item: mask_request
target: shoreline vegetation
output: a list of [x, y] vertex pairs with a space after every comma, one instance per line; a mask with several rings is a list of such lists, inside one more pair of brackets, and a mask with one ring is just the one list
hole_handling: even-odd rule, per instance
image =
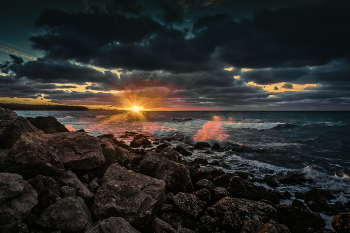
[[[332, 225], [336, 232], [349, 232], [350, 222], [350, 202], [331, 204], [330, 200], [334, 198], [331, 192], [321, 189], [313, 189], [303, 193], [278, 192], [275, 188], [282, 184], [286, 185], [301, 184], [309, 181], [301, 174], [278, 176], [267, 175], [262, 179], [258, 179], [248, 172], [225, 173], [220, 167], [226, 167], [217, 161], [209, 162], [205, 159], [199, 157], [190, 162], [182, 159], [192, 154], [191, 151], [179, 146], [172, 148], [169, 141], [174, 140], [182, 141], [182, 138], [154, 138], [133, 132], [125, 132], [124, 138], [132, 138], [130, 145], [121, 140], [117, 140], [113, 134], [107, 134], [96, 137], [90, 136], [83, 130], [71, 132], [54, 117], [25, 118], [17, 115], [13, 110], [0, 108], [0, 232], [40, 233], [44, 232], [77, 233], [117, 233], [121, 232], [136, 233], [264, 233], [330, 233], [335, 231], [325, 228], [326, 224], [320, 213], [333, 217]], [[205, 142], [196, 142], [193, 146], [193, 150], [219, 150], [218, 145], [211, 146]], [[282, 200], [289, 200], [290, 205], [280, 204]]]
[[8, 103], [10, 104], [4, 103], [0, 103], [0, 107], [9, 109], [14, 110], [59, 110], [63, 111], [66, 110], [85, 111], [90, 110], [90, 109], [84, 106], [76, 106], [58, 105], [38, 105], [22, 104]]

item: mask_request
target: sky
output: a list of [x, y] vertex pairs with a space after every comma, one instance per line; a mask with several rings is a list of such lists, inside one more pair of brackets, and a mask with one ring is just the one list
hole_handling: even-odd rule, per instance
[[145, 110], [235, 111], [350, 111], [350, 0], [149, 0], [6, 0], [2, 0], [0, 11], [0, 103], [81, 105], [89, 108], [126, 109], [138, 106]]

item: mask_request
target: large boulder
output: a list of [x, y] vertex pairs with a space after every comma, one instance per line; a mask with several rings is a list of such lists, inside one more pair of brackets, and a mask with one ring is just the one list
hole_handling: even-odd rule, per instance
[[284, 225], [282, 224], [262, 223], [260, 221], [253, 219], [246, 221], [240, 233], [290, 233], [289, 229]]
[[0, 138], [2, 137], [3, 133], [18, 117], [17, 113], [9, 109], [5, 109], [0, 107]]
[[0, 226], [0, 232], [3, 233], [29, 233], [28, 225], [22, 222], [16, 222], [14, 223]]
[[139, 167], [139, 171], [143, 174], [159, 179], [164, 180], [166, 184], [167, 191], [175, 193], [182, 192], [190, 192], [192, 189], [192, 183], [189, 171], [185, 165], [170, 160], [164, 156], [172, 157], [166, 154], [162, 154], [166, 147], [161, 154], [155, 153], [156, 152], [151, 152], [147, 154], [146, 158], [141, 161]]
[[112, 217], [98, 222], [89, 230], [85, 233], [140, 233], [139, 231], [135, 229], [124, 219], [120, 217]]
[[228, 192], [233, 196], [231, 197], [242, 198], [243, 198], [255, 200], [259, 200], [261, 199], [258, 192], [253, 185], [245, 180], [238, 176], [233, 176], [230, 181], [230, 185], [228, 189], [227, 188]]
[[63, 163], [59, 159], [56, 154], [51, 151], [47, 141], [42, 139], [40, 131], [35, 133], [27, 134], [22, 135], [20, 139], [15, 143], [9, 152], [3, 166], [3, 170], [7, 172], [16, 173], [22, 175], [26, 179], [32, 178], [39, 174], [47, 176], [58, 176], [63, 174], [64, 170]]
[[7, 157], [9, 150], [7, 149], [4, 150], [0, 149], [0, 172], [2, 171], [3, 165]]
[[6, 148], [8, 149], [12, 147], [23, 134], [28, 133], [39, 131], [36, 127], [31, 124], [30, 121], [25, 118], [21, 116], [19, 116], [3, 133], [3, 135], [1, 141], [1, 146], [2, 148]]
[[173, 198], [174, 205], [177, 207], [181, 215], [192, 219], [196, 219], [201, 215], [204, 210], [204, 205], [200, 199], [195, 195], [194, 194], [182, 193], [181, 192], [176, 195]]
[[156, 217], [152, 224], [152, 232], [157, 233], [174, 233], [176, 232], [174, 228], [171, 225], [164, 221]]
[[41, 208], [45, 208], [51, 205], [55, 202], [56, 198], [60, 196], [60, 189], [59, 184], [55, 180], [50, 177], [45, 176], [41, 175], [37, 175], [36, 177], [30, 180], [29, 181], [29, 182], [35, 189], [38, 193], [38, 197], [39, 201], [38, 206]]
[[54, 117], [52, 116], [45, 117], [43, 116], [39, 116], [35, 118], [29, 117], [26, 118], [32, 123], [30, 124], [32, 124], [39, 129], [43, 130], [43, 132], [47, 134], [48, 133], [65, 132], [69, 132], [69, 130]]
[[86, 202], [90, 201], [94, 196], [94, 195], [77, 177], [73, 172], [69, 170], [70, 171], [66, 171], [63, 175], [59, 177], [58, 182], [61, 186], [68, 186], [74, 188], [76, 191], [76, 195], [80, 197]]
[[122, 167], [119, 164], [115, 163], [108, 168], [103, 177], [101, 185], [96, 194], [91, 210], [94, 216], [99, 220], [111, 217], [122, 217], [128, 221], [131, 225], [137, 229], [142, 229], [152, 221], [165, 199], [165, 185], [164, 181], [140, 174]]
[[136, 148], [134, 147], [148, 146], [152, 145], [151, 141], [149, 141], [147, 137], [143, 135], [139, 135], [135, 136], [133, 140], [130, 143], [130, 147]]
[[281, 204], [279, 205], [278, 206], [278, 214], [279, 222], [287, 226], [292, 233], [298, 233], [307, 232], [310, 227], [313, 230], [319, 230], [325, 227], [325, 222], [320, 216], [316, 214], [300, 208], [288, 205]]
[[65, 167], [69, 169], [90, 170], [101, 166], [105, 163], [105, 159], [103, 155], [101, 147], [97, 138], [90, 136], [83, 132], [62, 132], [64, 133], [46, 134], [42, 135], [42, 139], [50, 145], [51, 153], [55, 153], [58, 157], [64, 164]]
[[350, 231], [350, 213], [342, 213], [333, 217], [332, 222], [331, 221], [333, 229], [338, 233], [349, 233]]
[[127, 150], [114, 144], [111, 140], [112, 139], [108, 138], [105, 137], [100, 139], [101, 140], [100, 144], [102, 149], [103, 154], [105, 158], [105, 165], [111, 165], [111, 164], [116, 162], [122, 166], [126, 166], [126, 165], [131, 163], [134, 155]]
[[161, 154], [159, 155], [166, 158], [174, 162], [180, 163], [181, 161], [182, 160], [180, 155], [179, 152], [176, 151], [170, 147], [166, 147], [168, 148], [164, 148], [159, 154]]
[[37, 193], [33, 187], [18, 174], [0, 173], [0, 225], [11, 224], [15, 222], [20, 221], [24, 219], [29, 215], [31, 210], [38, 202], [38, 197]]
[[201, 149], [202, 150], [206, 148], [210, 148], [211, 147], [210, 144], [209, 144], [206, 142], [198, 142], [194, 145], [194, 149]]
[[91, 228], [92, 224], [92, 219], [90, 215], [89, 210], [84, 201], [79, 197], [68, 197], [60, 200], [55, 203], [44, 210], [36, 222], [37, 225], [45, 229], [50, 230], [59, 230], [73, 232], [82, 232], [87, 230]]
[[270, 221], [277, 221], [277, 210], [270, 205], [263, 202], [255, 201], [246, 199], [225, 197], [214, 205], [207, 209], [208, 213], [213, 217], [218, 219], [219, 230], [229, 232], [239, 232], [246, 221], [252, 219], [256, 219], [263, 223], [266, 223]]

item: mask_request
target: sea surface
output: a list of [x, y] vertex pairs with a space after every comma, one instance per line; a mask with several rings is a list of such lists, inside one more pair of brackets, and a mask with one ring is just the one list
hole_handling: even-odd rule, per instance
[[206, 141], [212, 145], [216, 144], [220, 145], [220, 149], [207, 152], [194, 150], [192, 156], [184, 158], [189, 161], [197, 157], [206, 158], [209, 162], [216, 160], [227, 165], [219, 168], [227, 172], [243, 171], [252, 173], [256, 178], [263, 178], [266, 174], [277, 175], [303, 173], [310, 181], [300, 186], [283, 186], [276, 188], [280, 191], [305, 191], [311, 188], [323, 188], [331, 191], [338, 197], [333, 201], [347, 202], [350, 198], [350, 112], [213, 112], [143, 112], [139, 113], [129, 112], [103, 111], [15, 111], [20, 115], [25, 117], [48, 116], [54, 116], [72, 131], [82, 129], [86, 130], [90, 135], [96, 136], [108, 133], [114, 134], [119, 140], [123, 140], [128, 143], [133, 138], [118, 138], [127, 131], [131, 131], [148, 135], [155, 139], [176, 137], [182, 139], [170, 141], [174, 146], [179, 145], [190, 149], [196, 141]]

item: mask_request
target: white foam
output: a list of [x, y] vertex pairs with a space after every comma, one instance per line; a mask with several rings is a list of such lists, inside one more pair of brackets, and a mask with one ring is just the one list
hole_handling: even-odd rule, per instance
[[250, 129], [261, 130], [265, 130], [274, 128], [279, 125], [283, 125], [286, 123], [276, 122], [268, 122], [260, 123], [254, 122], [242, 123], [244, 122], [235, 123], [223, 122], [221, 125], [226, 128], [231, 129]]

